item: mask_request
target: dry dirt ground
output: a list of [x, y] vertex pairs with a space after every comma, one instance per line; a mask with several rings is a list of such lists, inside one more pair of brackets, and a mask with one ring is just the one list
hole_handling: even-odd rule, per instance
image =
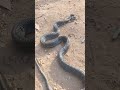
[[[70, 14], [74, 14], [76, 16], [77, 20], [74, 22], [70, 23], [63, 27], [61, 29], [60, 35], [64, 35], [70, 38], [70, 48], [65, 56], [66, 62], [73, 66], [82, 70], [83, 71], [85, 71], [85, 45], [84, 41], [85, 37], [85, 0], [36, 0], [35, 3], [35, 21], [36, 25], [35, 38], [36, 38], [35, 43], [35, 47], [36, 51], [35, 53], [36, 57], [41, 65], [41, 67], [49, 80], [50, 85], [55, 89], [53, 90], [80, 90], [81, 86], [81, 81], [77, 78], [68, 73], [67, 73], [61, 68], [57, 62], [56, 57], [58, 51], [60, 50], [61, 46], [61, 45], [51, 49], [47, 49], [43, 48], [40, 44], [40, 37], [45, 34], [51, 32], [54, 21], [55, 22], [59, 20], [62, 20], [69, 16]], [[36, 90], [46, 90], [45, 87], [44, 82], [36, 67], [35, 74], [35, 86]]]
[[98, 0], [98, 1], [93, 0], [86, 4], [87, 8], [88, 6], [85, 16], [86, 14], [86, 35], [85, 33], [86, 39], [86, 45], [85, 49], [86, 51], [85, 55], [86, 59], [87, 57], [85, 65], [86, 75], [87, 89], [90, 90], [120, 90], [120, 77], [119, 79], [120, 73], [117, 72], [120, 72], [120, 45], [119, 36], [117, 40], [113, 42], [112, 39], [113, 31], [117, 31], [116, 27], [120, 28], [120, 12], [118, 12], [120, 7], [120, 1], [118, 0], [112, 0], [108, 1], [106, 0], [102, 0], [102, 2]]
[[[14, 24], [19, 21], [26, 18], [30, 18], [34, 16], [33, 9], [28, 7], [32, 7], [34, 8], [34, 3], [29, 0], [11, 0], [12, 2], [12, 9], [10, 10], [8, 10], [2, 7], [0, 7], [0, 51], [0, 73], [3, 73], [7, 81], [7, 85], [8, 83], [11, 89], [12, 88], [11, 90], [34, 90], [34, 68], [32, 68], [33, 66], [28, 64], [27, 62], [25, 65], [24, 60], [21, 64], [21, 61], [24, 59], [20, 60], [18, 59], [19, 57], [14, 61], [15, 60], [8, 60], [7, 53], [8, 53], [8, 57], [9, 56], [13, 55], [14, 56], [19, 52], [18, 49], [15, 51], [14, 51], [15, 49], [12, 41], [11, 34], [11, 30]], [[3, 59], [1, 54], [3, 54], [4, 55], [6, 59]], [[5, 50], [7, 51], [4, 53], [3, 52], [1, 49], [2, 47], [4, 51]], [[6, 61], [4, 64], [3, 61]], [[8, 49], [5, 49], [6, 47]], [[18, 63], [15, 62], [17, 61]], [[21, 66], [23, 65], [24, 67]], [[31, 4], [32, 2], [33, 4]], [[22, 8], [21, 6], [22, 4]], [[7, 52], [9, 51], [11, 52]], [[29, 84], [29, 88], [28, 86]]]

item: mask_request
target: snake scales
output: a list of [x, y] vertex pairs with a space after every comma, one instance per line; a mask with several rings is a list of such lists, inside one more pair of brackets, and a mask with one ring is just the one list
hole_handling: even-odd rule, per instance
[[[61, 67], [66, 71], [74, 75], [79, 78], [82, 82], [83, 84], [83, 88], [80, 90], [84, 90], [85, 88], [85, 73], [80, 70], [73, 67], [66, 63], [64, 59], [64, 56], [67, 52], [69, 48], [69, 39], [65, 36], [59, 36], [60, 32], [60, 27], [61, 27], [66, 24], [74, 21], [75, 19], [76, 21], [76, 17], [72, 14], [66, 19], [68, 20], [60, 21], [56, 22], [53, 26], [53, 32], [52, 32], [48, 34], [43, 35], [40, 39], [40, 41], [43, 46], [43, 47], [47, 48], [51, 48], [57, 46], [57, 45], [62, 43], [64, 44], [63, 46], [58, 53], [57, 58], [59, 59], [57, 59]], [[49, 84], [48, 85], [48, 80], [47, 78], [41, 69], [37, 60], [36, 59], [36, 64], [39, 69], [39, 70], [44, 78], [46, 84], [47, 90], [53, 90]]]

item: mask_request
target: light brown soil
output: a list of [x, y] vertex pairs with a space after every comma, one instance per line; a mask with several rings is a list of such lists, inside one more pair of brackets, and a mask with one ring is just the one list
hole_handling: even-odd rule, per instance
[[[81, 86], [82, 88], [81, 82], [79, 79], [70, 74], [66, 72], [61, 68], [57, 62], [56, 57], [58, 51], [60, 50], [61, 46], [61, 45], [58, 46], [54, 48], [48, 49], [43, 48], [40, 44], [40, 37], [45, 34], [51, 32], [53, 23], [59, 20], [62, 20], [69, 16], [71, 14], [75, 14], [75, 15], [77, 19], [75, 22], [67, 24], [67, 25], [61, 28], [61, 30], [60, 35], [64, 35], [70, 38], [70, 48], [65, 56], [66, 62], [73, 66], [82, 70], [83, 72], [85, 69], [85, 45], [84, 41], [85, 37], [85, 1], [83, 0], [36, 0], [35, 10], [36, 20], [36, 32], [35, 39], [36, 37], [35, 45], [36, 53], [36, 57], [41, 65], [41, 67], [49, 80], [50, 85], [55, 89], [53, 90], [80, 90]], [[36, 90], [45, 90], [45, 88], [44, 81], [39, 73], [36, 67], [35, 84]]]

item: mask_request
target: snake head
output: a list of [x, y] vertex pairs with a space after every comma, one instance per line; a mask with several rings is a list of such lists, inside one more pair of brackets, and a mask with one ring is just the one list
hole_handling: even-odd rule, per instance
[[67, 18], [69, 21], [70, 22], [74, 22], [72, 21], [76, 20], [76, 18], [74, 14], [70, 14], [71, 15]]

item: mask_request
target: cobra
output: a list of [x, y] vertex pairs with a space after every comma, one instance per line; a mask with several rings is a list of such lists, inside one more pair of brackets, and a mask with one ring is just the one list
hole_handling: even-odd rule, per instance
[[[71, 14], [67, 19], [68, 20], [58, 21], [53, 25], [53, 31], [51, 33], [43, 35], [40, 39], [40, 41], [43, 47], [46, 48], [52, 48], [62, 43], [64, 44], [63, 46], [58, 53], [57, 58], [58, 62], [63, 69], [68, 72], [74, 75], [79, 78], [82, 82], [83, 86], [84, 87], [80, 89], [83, 90], [85, 89], [85, 73], [79, 69], [77, 69], [65, 62], [64, 56], [67, 52], [69, 48], [70, 44], [69, 39], [65, 36], [59, 36], [60, 34], [60, 27], [64, 26], [66, 24], [74, 21], [75, 19], [76, 21], [76, 17], [73, 15], [75, 14]], [[36, 63], [43, 76], [46, 83], [47, 89], [49, 90], [53, 90], [49, 84], [48, 85], [48, 80], [44, 73], [43, 72], [40, 68], [40, 67], [37, 60], [36, 59]]]

